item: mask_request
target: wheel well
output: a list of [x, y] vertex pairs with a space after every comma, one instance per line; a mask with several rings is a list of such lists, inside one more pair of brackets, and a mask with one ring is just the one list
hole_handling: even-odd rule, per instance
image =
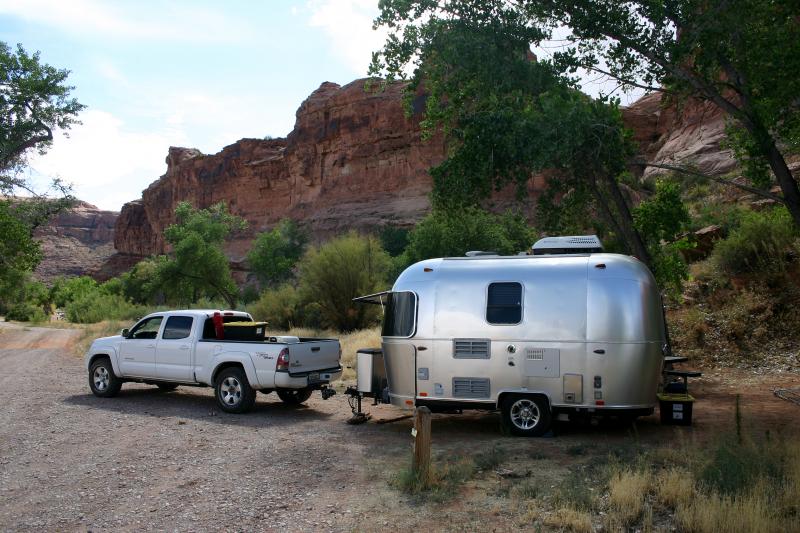
[[510, 391], [508, 392], [503, 392], [498, 395], [498, 400], [497, 404], [499, 408], [502, 408], [504, 402], [508, 397], [513, 396], [524, 396], [542, 399], [545, 403], [548, 409], [548, 410], [552, 412], [552, 408], [549, 397], [543, 393], [532, 392]]
[[94, 363], [100, 359], [101, 359], [105, 358], [110, 360], [110, 356], [107, 354], [97, 354], [92, 356], [89, 362], [89, 366], [91, 369], [91, 367]]
[[217, 377], [224, 369], [234, 367], [242, 369], [243, 371], [245, 370], [242, 364], [238, 362], [225, 362], [220, 364], [214, 371], [212, 377], [212, 381], [211, 379], [212, 384], [216, 384]]

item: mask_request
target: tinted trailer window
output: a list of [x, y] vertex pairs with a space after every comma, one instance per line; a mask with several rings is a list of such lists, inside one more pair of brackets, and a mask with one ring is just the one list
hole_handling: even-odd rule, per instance
[[496, 325], [509, 325], [520, 324], [522, 317], [522, 284], [514, 282], [502, 282], [500, 283], [491, 283], [488, 288], [486, 317], [488, 323]]
[[388, 294], [384, 310], [384, 318], [382, 330], [382, 336], [393, 337], [410, 337], [414, 335], [416, 322], [416, 295], [411, 292], [397, 292]]

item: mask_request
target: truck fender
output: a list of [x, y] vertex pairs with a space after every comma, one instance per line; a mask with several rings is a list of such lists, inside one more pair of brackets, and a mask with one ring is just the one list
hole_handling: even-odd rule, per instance
[[118, 362], [118, 355], [115, 348], [108, 346], [109, 347], [104, 346], [95, 353], [91, 354], [87, 359], [87, 370], [89, 370], [94, 360], [99, 357], [109, 357], [114, 373], [117, 377], [122, 377]]
[[224, 364], [233, 362], [241, 364], [244, 370], [248, 380], [251, 386], [256, 389], [260, 388], [260, 384], [258, 380], [255, 367], [249, 353], [245, 352], [220, 352], [219, 354], [215, 354], [209, 367], [213, 370], [207, 376], [207, 384], [213, 386], [212, 377], [216, 374], [219, 367]]
[[537, 395], [546, 397], [551, 410], [552, 412], [553, 403], [550, 396], [546, 391], [517, 388], [515, 389], [503, 389], [498, 392], [497, 397], [496, 408], [501, 410], [503, 399], [510, 394], [527, 395]]

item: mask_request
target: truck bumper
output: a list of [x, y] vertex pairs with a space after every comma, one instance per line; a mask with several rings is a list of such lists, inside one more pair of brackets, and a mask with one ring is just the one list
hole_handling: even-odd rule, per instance
[[318, 388], [338, 379], [342, 373], [342, 368], [330, 369], [307, 373], [293, 375], [286, 372], [275, 372], [275, 384], [276, 388], [294, 389], [310, 388]]

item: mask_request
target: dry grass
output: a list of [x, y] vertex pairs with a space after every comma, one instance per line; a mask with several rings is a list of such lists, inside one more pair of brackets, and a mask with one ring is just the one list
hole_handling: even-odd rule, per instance
[[774, 508], [759, 490], [755, 489], [748, 495], [734, 497], [720, 496], [716, 494], [697, 494], [690, 500], [676, 508], [676, 517], [682, 529], [692, 533], [722, 533], [734, 531], [744, 533], [758, 533], [798, 531], [799, 526], [795, 521], [794, 526], [788, 523], [782, 523], [775, 515]]
[[666, 506], [675, 507], [680, 504], [686, 503], [691, 497], [694, 491], [693, 479], [690, 473], [680, 469], [672, 468], [671, 469], [662, 471], [658, 476], [655, 484], [657, 497], [659, 502]]
[[544, 525], [578, 533], [592, 533], [591, 515], [589, 513], [568, 508], [562, 508], [547, 516], [543, 520]]
[[651, 483], [651, 476], [649, 471], [638, 471], [624, 470], [614, 473], [609, 482], [609, 500], [620, 521], [627, 525], [632, 523], [638, 519], [642, 512], [646, 496]]

